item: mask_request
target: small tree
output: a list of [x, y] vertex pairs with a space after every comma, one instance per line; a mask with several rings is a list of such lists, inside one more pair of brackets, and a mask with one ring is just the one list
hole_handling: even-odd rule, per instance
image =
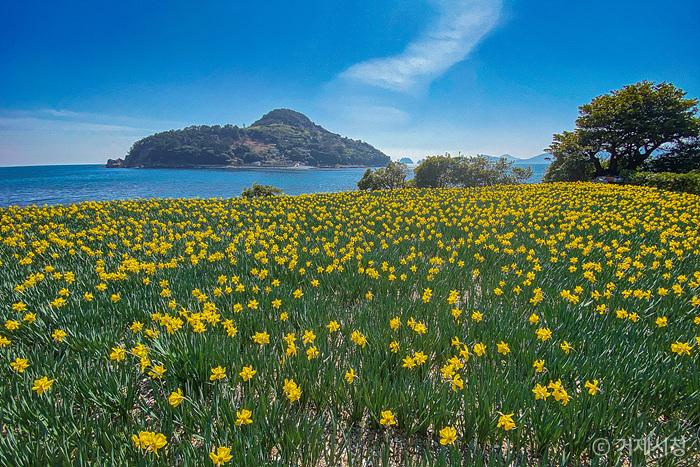
[[565, 181], [579, 181], [590, 180], [596, 172], [595, 168], [596, 155], [594, 149], [583, 147], [576, 133], [574, 132], [566, 131], [562, 133], [554, 135], [554, 141], [546, 150], [553, 155], [554, 159], [548, 167], [543, 179], [544, 182]]
[[392, 161], [384, 168], [380, 168], [374, 171], [367, 169], [360, 180], [357, 185], [360, 190], [371, 190], [392, 189], [403, 188], [406, 184], [406, 177], [408, 173], [406, 165], [399, 162]]
[[448, 155], [442, 156], [430, 156], [424, 159], [414, 170], [414, 182], [416, 187], [446, 187], [452, 185], [453, 173], [456, 168], [456, 159], [452, 158]]
[[369, 168], [367, 168], [362, 177], [358, 182], [357, 186], [359, 190], [374, 190], [377, 184], [375, 180], [374, 172]]
[[283, 194], [283, 190], [279, 188], [269, 185], [264, 185], [253, 183], [253, 185], [243, 190], [241, 194], [242, 197], [250, 198], [265, 197], [279, 196]]

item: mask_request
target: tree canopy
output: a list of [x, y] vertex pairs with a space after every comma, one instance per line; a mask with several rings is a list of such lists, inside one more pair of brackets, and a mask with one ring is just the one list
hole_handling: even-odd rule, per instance
[[267, 197], [276, 196], [280, 196], [284, 194], [282, 189], [274, 186], [255, 183], [253, 185], [244, 189], [241, 194], [242, 197], [249, 198]]
[[647, 160], [642, 168], [646, 171], [659, 172], [686, 173], [692, 171], [700, 171], [700, 137], [696, 137], [683, 140], [662, 151], [657, 157], [653, 157]]
[[582, 181], [591, 179], [595, 173], [595, 167], [590, 156], [594, 151], [590, 148], [583, 146], [579, 137], [575, 132], [565, 131], [559, 134], [555, 134], [553, 138], [553, 142], [548, 149], [553, 156], [553, 160], [544, 176], [544, 182], [561, 180], [574, 181]]
[[576, 180], [589, 178], [593, 176], [617, 176], [623, 171], [639, 169], [650, 157], [671, 153], [678, 148], [684, 148], [687, 141], [697, 138], [700, 134], [700, 120], [697, 115], [697, 99], [687, 98], [685, 92], [669, 83], [655, 83], [643, 81], [594, 98], [590, 103], [580, 106], [575, 130], [554, 135], [552, 144], [546, 149], [555, 157], [544, 179], [549, 180]]
[[530, 168], [513, 167], [514, 162], [501, 158], [496, 161], [492, 161], [483, 156], [469, 157], [452, 157], [448, 155], [442, 156], [430, 156], [423, 160], [414, 170], [415, 175], [414, 182], [416, 187], [470, 187], [522, 183], [531, 177], [532, 173]]
[[403, 188], [406, 184], [406, 179], [408, 172], [406, 165], [400, 162], [391, 161], [386, 167], [375, 170], [367, 169], [360, 181], [356, 184], [360, 190], [375, 190]]

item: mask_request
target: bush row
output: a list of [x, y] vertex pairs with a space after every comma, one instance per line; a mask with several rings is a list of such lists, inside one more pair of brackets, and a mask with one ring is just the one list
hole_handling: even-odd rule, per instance
[[680, 192], [684, 192], [696, 194], [700, 194], [700, 171], [691, 171], [693, 172], [683, 173], [659, 172], [655, 173], [651, 172], [636, 172], [631, 175], [630, 179], [631, 183], [639, 185], [650, 186], [662, 189]]

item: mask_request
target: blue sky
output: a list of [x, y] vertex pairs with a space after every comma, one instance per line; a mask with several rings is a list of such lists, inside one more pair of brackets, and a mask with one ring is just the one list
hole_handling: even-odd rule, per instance
[[572, 128], [579, 105], [602, 93], [642, 79], [672, 82], [700, 98], [700, 4], [697, 0], [637, 1], [456, 0], [288, 1], [181, 1], [57, 2], [0, 0], [0, 165], [14, 165], [103, 162], [106, 158], [123, 156], [134, 141], [153, 132], [195, 124], [249, 124], [273, 108], [288, 107], [302, 112], [329, 130], [369, 142], [395, 158], [448, 152], [510, 154], [522, 157], [537, 155], [550, 143], [552, 133]]

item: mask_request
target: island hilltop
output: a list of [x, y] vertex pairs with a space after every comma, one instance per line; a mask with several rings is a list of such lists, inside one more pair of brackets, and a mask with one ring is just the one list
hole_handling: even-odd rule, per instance
[[178, 130], [172, 130], [154, 134], [135, 142], [124, 159], [109, 159], [106, 167], [183, 168], [210, 167], [311, 167], [385, 166], [389, 161], [389, 157], [366, 142], [351, 139], [332, 133], [313, 122], [303, 114], [289, 109], [277, 109], [268, 113], [248, 127], [239, 127], [234, 125], [192, 126]]

